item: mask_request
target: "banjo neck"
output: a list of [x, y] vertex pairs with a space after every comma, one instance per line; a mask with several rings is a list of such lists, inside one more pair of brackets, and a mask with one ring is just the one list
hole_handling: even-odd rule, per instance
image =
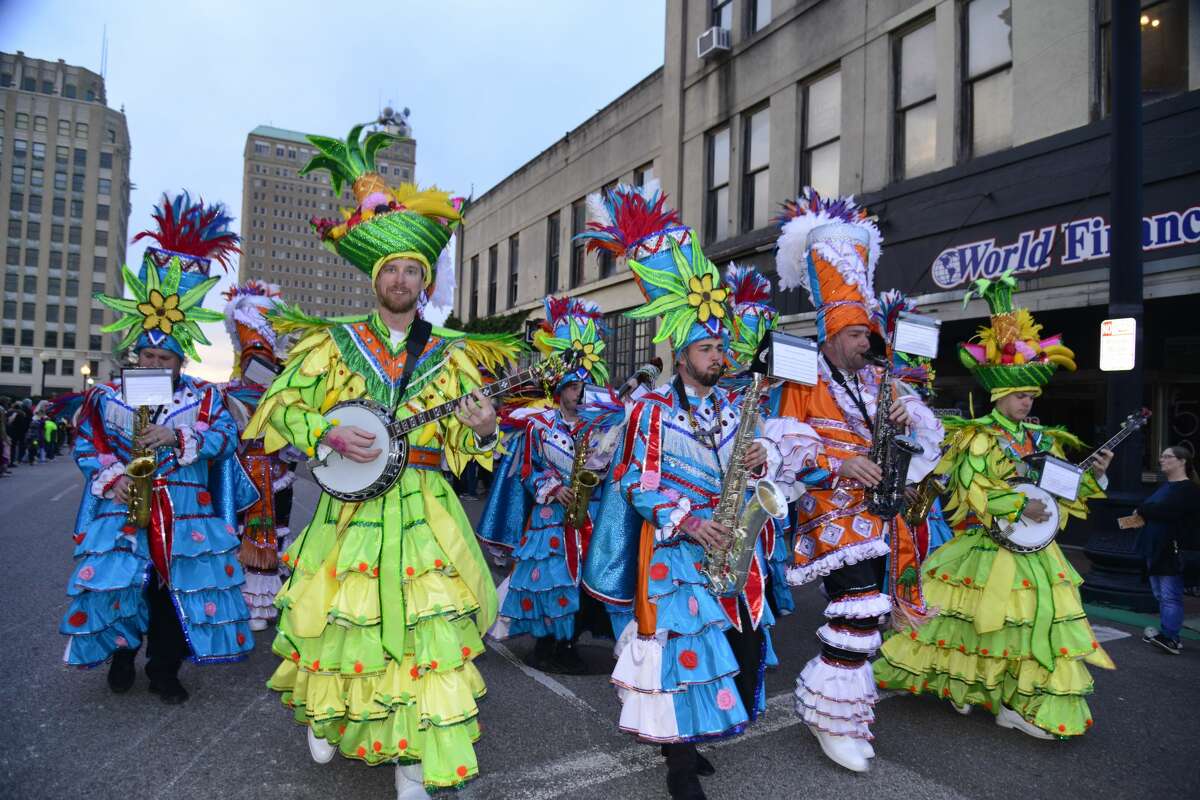
[[[402, 435], [453, 413], [458, 404], [462, 400], [462, 396], [396, 421], [395, 426], [396, 433]], [[542, 372], [541, 366], [531, 368], [479, 388], [485, 398], [491, 398], [505, 393], [522, 385], [536, 380]]]
[[1142, 428], [1149, 415], [1148, 411], [1144, 409], [1142, 411], [1129, 417], [1123, 424], [1120, 430], [1079, 463], [1079, 467], [1086, 470], [1093, 466], [1103, 450], [1112, 450], [1132, 434]]

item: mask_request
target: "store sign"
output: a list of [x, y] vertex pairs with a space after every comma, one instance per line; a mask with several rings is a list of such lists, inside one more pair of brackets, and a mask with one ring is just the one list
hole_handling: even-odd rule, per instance
[[[1022, 231], [1012, 243], [998, 245], [995, 237], [946, 248], [936, 257], [930, 269], [931, 278], [940, 288], [949, 289], [982, 278], [993, 278], [1010, 269], [1019, 275], [1039, 272], [1057, 264], [1068, 266], [1108, 258], [1110, 254], [1110, 227], [1103, 216], [1094, 216], [1051, 226]], [[1142, 224], [1142, 245], [1144, 251], [1175, 247], [1200, 242], [1200, 206], [1194, 206], [1183, 211], [1171, 211], [1144, 218]]]
[[1105, 371], [1127, 371], [1134, 369], [1136, 354], [1136, 318], [1118, 318], [1102, 320], [1100, 336], [1100, 370]]

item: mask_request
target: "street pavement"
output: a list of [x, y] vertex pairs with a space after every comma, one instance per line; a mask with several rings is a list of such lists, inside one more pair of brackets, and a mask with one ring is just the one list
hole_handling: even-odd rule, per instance
[[[276, 662], [269, 650], [270, 633], [259, 634], [253, 657], [237, 665], [185, 666], [181, 678], [193, 696], [182, 706], [166, 706], [147, 692], [144, 674], [124, 697], [109, 693], [104, 670], [71, 671], [60, 663], [65, 639], [57, 633], [71, 564], [71, 532], [83, 481], [69, 457], [44, 465], [22, 468], [0, 482], [0, 540], [5, 564], [0, 589], [0, 639], [8, 659], [0, 689], [0, 703], [9, 727], [0, 746], [0, 798], [75, 798], [127, 800], [179, 798], [393, 798], [393, 771], [339, 759], [323, 766], [308, 757], [303, 732], [264, 684]], [[988, 714], [957, 715], [948, 704], [924, 698], [891, 697], [878, 704], [874, 764], [870, 774], [856, 775], [830, 763], [792, 711], [791, 692], [796, 673], [816, 650], [814, 635], [824, 603], [816, 586], [796, 590], [798, 613], [781, 619], [774, 632], [782, 667], [767, 676], [769, 712], [743, 736], [703, 748], [718, 772], [703, 782], [710, 798], [838, 797], [1119, 800], [1147, 796], [1194, 796], [1200, 783], [1200, 683], [1196, 679], [1200, 644], [1189, 641], [1182, 657], [1162, 654], [1141, 641], [1141, 629], [1095, 619], [1118, 671], [1093, 670], [1097, 692], [1091, 700], [1095, 729], [1073, 742], [1041, 741], [996, 726]], [[490, 690], [480, 706], [484, 735], [477, 747], [482, 777], [458, 794], [465, 800], [504, 798], [519, 800], [665, 797], [665, 770], [657, 750], [617, 731], [618, 702], [606, 676], [612, 664], [610, 643], [584, 638], [581, 650], [595, 673], [578, 677], [542, 675], [519, 662], [531, 645], [520, 639], [493, 645], [478, 663]], [[305, 478], [297, 483], [294, 523], [301, 527], [316, 505], [317, 487]], [[470, 498], [465, 506], [474, 518], [482, 504]]]

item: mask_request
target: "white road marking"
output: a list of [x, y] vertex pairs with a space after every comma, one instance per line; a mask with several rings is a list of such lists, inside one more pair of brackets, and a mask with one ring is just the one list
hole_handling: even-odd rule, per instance
[[69, 493], [80, 490], [79, 488], [73, 484], [50, 498], [50, 502], [56, 502]]
[[525, 664], [504, 644], [494, 639], [488, 639], [486, 646], [495, 651], [503, 658], [529, 677], [580, 710], [599, 716], [603, 716], [599, 712], [561, 683], [548, 675]]
[[1117, 640], [1130, 637], [1132, 634], [1112, 627], [1100, 625], [1092, 625], [1092, 629], [1097, 641], [1101, 643]]
[[[164, 797], [168, 795], [168, 791], [194, 766], [198, 763], [213, 746], [223, 742], [222, 736], [211, 736], [206, 744], [197, 750], [193, 758], [185, 765], [168, 781], [159, 788], [158, 797]], [[266, 700], [271, 698], [272, 694], [263, 694], [251, 702], [246, 704], [241, 713], [228, 723], [227, 730], [236, 731], [247, 730], [240, 723], [250, 712], [255, 710]]]

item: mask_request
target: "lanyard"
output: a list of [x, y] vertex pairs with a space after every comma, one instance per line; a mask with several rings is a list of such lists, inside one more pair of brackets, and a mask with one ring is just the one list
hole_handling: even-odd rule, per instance
[[841, 370], [834, 366], [825, 354], [821, 354], [829, 368], [832, 377], [846, 392], [855, 403], [859, 411], [868, 430], [874, 434], [874, 429], [873, 422], [861, 394], [861, 388], [858, 394], [851, 390]]
[[[701, 443], [707, 446], [714, 456], [719, 473], [724, 480], [725, 470], [720, 460], [718, 436], [716, 432], [711, 430], [702, 432], [692, 410], [681, 378], [677, 374], [674, 380], [674, 388], [681, 406], [687, 415], [694, 434]], [[720, 425], [720, 405], [714, 395], [714, 422], [719, 432]], [[713, 392], [717, 391], [714, 386]]]

